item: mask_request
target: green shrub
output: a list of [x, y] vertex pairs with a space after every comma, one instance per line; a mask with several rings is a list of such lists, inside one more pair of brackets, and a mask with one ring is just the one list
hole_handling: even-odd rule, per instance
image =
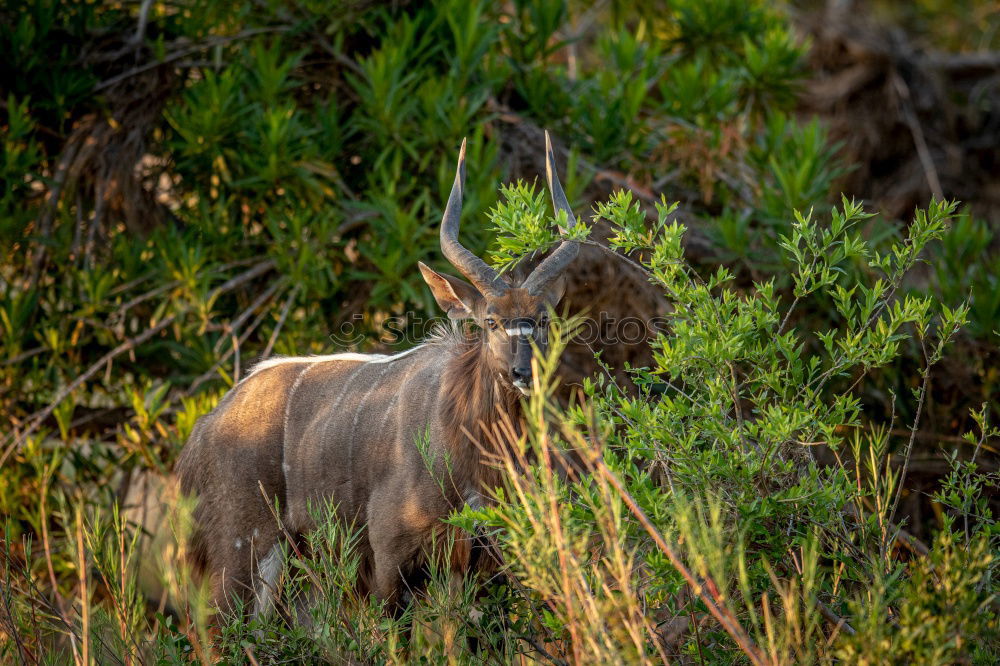
[[[924, 351], [923, 380], [910, 397], [920, 415], [933, 369], [967, 317], [968, 305], [950, 308], [899, 289], [929, 243], [943, 238], [956, 205], [939, 201], [916, 213], [906, 236], [885, 252], [874, 250], [855, 230], [867, 216], [858, 204], [845, 200], [826, 225], [800, 214], [781, 243], [793, 266], [794, 299], [782, 303], [770, 278], [740, 289], [725, 269], [703, 276], [685, 259], [681, 243], [684, 227], [672, 219], [676, 206], [658, 205], [659, 220], [648, 230], [628, 192], [595, 206], [596, 216], [612, 224], [611, 248], [642, 251], [650, 280], [668, 292], [673, 308], [658, 339], [655, 367], [634, 371], [645, 392], [635, 398], [601, 375], [588, 384], [579, 404], [564, 412], [539, 393], [528, 409], [529, 432], [512, 464], [495, 508], [465, 512], [458, 522], [471, 530], [477, 521], [494, 527], [512, 574], [551, 608], [548, 624], [570, 661], [621, 662], [656, 660], [667, 649], [714, 663], [731, 661], [738, 646], [753, 663], [944, 663], [997, 657], [996, 535], [983, 490], [996, 480], [976, 473], [972, 462], [956, 469], [936, 500], [954, 511], [928, 552], [911, 554], [896, 515], [906, 464], [898, 471], [888, 463], [888, 424], [867, 419], [859, 399], [866, 375], [890, 364], [902, 352], [901, 341], [913, 337]], [[792, 310], [823, 294], [837, 304], [839, 319], [831, 329], [812, 331], [787, 326]], [[527, 230], [519, 237], [525, 249], [540, 238], [515, 218], [533, 215], [533, 192], [520, 187], [507, 189], [503, 228]], [[665, 645], [657, 626], [684, 617], [704, 628], [686, 631], [677, 645]], [[867, 284], [853, 280], [840, 266], [861, 260], [876, 277]], [[560, 477], [558, 462], [582, 461], [583, 476]], [[811, 452], [822, 444], [834, 453], [835, 465], [819, 465]], [[542, 365], [542, 388], [554, 378], [555, 358]], [[984, 410], [977, 414], [983, 441], [993, 435]], [[976, 529], [954, 530], [958, 516]], [[726, 637], [722, 617], [733, 624]], [[846, 389], [834, 380], [852, 378]], [[693, 581], [689, 595], [677, 593]]]

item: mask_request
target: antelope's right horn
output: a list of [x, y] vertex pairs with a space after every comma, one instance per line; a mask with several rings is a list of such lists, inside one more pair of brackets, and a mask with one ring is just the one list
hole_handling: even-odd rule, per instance
[[[540, 294], [575, 258], [579, 251], [579, 243], [572, 241], [563, 241], [542, 263], [538, 265], [525, 281], [522, 286], [534, 295]], [[553, 203], [554, 209], [557, 213], [561, 210], [567, 214], [567, 229], [576, 226], [576, 220], [557, 175], [554, 154], [549, 133], [545, 130], [546, 170], [546, 177]]]

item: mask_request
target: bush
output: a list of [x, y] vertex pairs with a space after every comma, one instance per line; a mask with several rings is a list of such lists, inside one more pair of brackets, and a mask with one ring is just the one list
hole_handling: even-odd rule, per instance
[[[928, 244], [943, 237], [956, 206], [938, 201], [917, 212], [905, 238], [886, 252], [875, 251], [855, 230], [868, 215], [846, 198], [827, 226], [797, 212], [791, 234], [780, 241], [793, 265], [794, 300], [783, 305], [770, 278], [742, 290], [724, 268], [704, 277], [685, 260], [681, 243], [684, 227], [671, 219], [676, 206], [659, 205], [658, 221], [650, 230], [628, 192], [595, 207], [596, 216], [612, 221], [611, 247], [625, 252], [641, 249], [650, 279], [668, 293], [674, 307], [656, 344], [656, 365], [634, 371], [644, 392], [636, 399], [602, 376], [587, 385], [579, 405], [563, 411], [541, 397], [531, 399], [529, 436], [518, 452], [527, 474], [512, 463], [496, 508], [465, 512], [460, 523], [471, 529], [477, 520], [494, 527], [512, 571], [550, 610], [547, 627], [570, 661], [633, 662], [680, 654], [715, 662], [733, 661], [736, 649], [753, 663], [952, 663], [973, 657], [985, 664], [997, 657], [995, 526], [981, 492], [997, 480], [957, 469], [938, 501], [955, 511], [927, 553], [899, 527], [897, 509], [905, 473], [888, 465], [888, 424], [866, 419], [859, 397], [866, 375], [893, 362], [911, 335], [924, 351], [922, 381], [908, 398], [918, 404], [906, 456], [910, 455], [932, 370], [967, 317], [968, 307], [936, 306], [933, 298], [902, 294], [899, 287]], [[839, 322], [829, 330], [810, 331], [787, 327], [792, 310], [823, 294], [838, 304]], [[858, 259], [877, 277], [868, 284], [849, 279], [840, 266]], [[559, 461], [582, 461], [582, 474], [559, 478]], [[837, 459], [834, 465], [818, 465], [811, 451], [826, 446]], [[985, 409], [979, 413], [980, 442], [996, 433], [985, 421]], [[687, 628], [668, 640], [660, 627], [679, 621]], [[977, 523], [973, 531], [954, 529], [957, 515]], [[542, 382], [552, 381], [556, 361], [550, 358]]]

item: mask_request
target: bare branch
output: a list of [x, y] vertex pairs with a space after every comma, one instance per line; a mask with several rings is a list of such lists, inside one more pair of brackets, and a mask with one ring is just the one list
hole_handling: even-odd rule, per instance
[[890, 77], [893, 85], [900, 99], [903, 116], [913, 136], [915, 147], [929, 186], [935, 197], [939, 200], [945, 199], [936, 167], [930, 153], [919, 119], [913, 109], [909, 87], [898, 72], [894, 71]]
[[14, 441], [9, 445], [0, 458], [1, 467], [9, 455], [23, 444], [30, 435], [34, 433], [44, 420], [50, 416], [62, 401], [99, 371], [107, 364], [122, 354], [135, 348], [148, 340], [163, 330], [177, 319], [177, 315], [170, 315], [136, 337], [127, 340], [105, 354], [85, 371], [60, 391], [48, 406], [29, 419], [29, 424], [25, 431], [19, 436], [14, 436]]
[[270, 27], [249, 29], [230, 36], [217, 36], [186, 48], [181, 49], [165, 56], [162, 60], [153, 61], [126, 71], [101, 82], [94, 87], [93, 92], [99, 92], [129, 78], [169, 63], [178, 61], [200, 51], [261, 34], [277, 32], [284, 32], [288, 30], [287, 26]]
[[150, 8], [152, 4], [152, 0], [143, 0], [139, 12], [136, 31], [130, 41], [138, 48], [141, 44], [145, 36], [146, 27], [148, 22], [148, 16]]
[[814, 597], [814, 601], [824, 618], [833, 626], [835, 631], [843, 631], [850, 635], [855, 635], [856, 631], [846, 620], [835, 613], [823, 602], [818, 598]]
[[[10, 436], [8, 445], [0, 459], [1, 467], [13, 451], [20, 447], [55, 410], [61, 402], [103, 368], [121, 355], [132, 350], [147, 341], [177, 320], [179, 314], [173, 314], [163, 319], [159, 323], [140, 334], [123, 342], [103, 356], [69, 384], [60, 391], [48, 406], [29, 418], [27, 427], [20, 435], [14, 434]], [[209, 300], [213, 300], [223, 293], [231, 290], [273, 269], [275, 265], [273, 260], [268, 259], [258, 263], [246, 271], [226, 281], [210, 293]]]
[[[277, 291], [284, 287], [284, 280], [278, 280], [262, 293], [239, 315], [233, 320], [224, 324], [224, 328], [234, 336], [243, 324], [255, 311], [272, 298]], [[216, 354], [221, 350], [226, 338], [220, 337], [213, 350]]]
[[292, 305], [301, 287], [297, 284], [292, 290], [285, 303], [279, 316], [279, 319], [261, 356], [261, 360], [267, 359], [270, 355], [279, 333], [283, 326]]

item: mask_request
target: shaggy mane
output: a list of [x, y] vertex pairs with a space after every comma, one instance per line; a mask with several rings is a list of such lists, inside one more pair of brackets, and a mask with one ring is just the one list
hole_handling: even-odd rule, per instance
[[[496, 430], [507, 420], [517, 429], [520, 416], [520, 394], [502, 384], [493, 376], [484, 353], [483, 331], [464, 329], [456, 324], [449, 327], [439, 327], [432, 335], [432, 344], [446, 344], [451, 351], [443, 375], [444, 398], [443, 411], [444, 422], [449, 438], [448, 447], [453, 453], [453, 460], [466, 460], [476, 468], [468, 470], [483, 485], [490, 486], [497, 485], [500, 480], [499, 470], [487, 460], [490, 456], [503, 453], [497, 450], [497, 443], [503, 439]], [[479, 454], [472, 456], [466, 454], [470, 448]]]

